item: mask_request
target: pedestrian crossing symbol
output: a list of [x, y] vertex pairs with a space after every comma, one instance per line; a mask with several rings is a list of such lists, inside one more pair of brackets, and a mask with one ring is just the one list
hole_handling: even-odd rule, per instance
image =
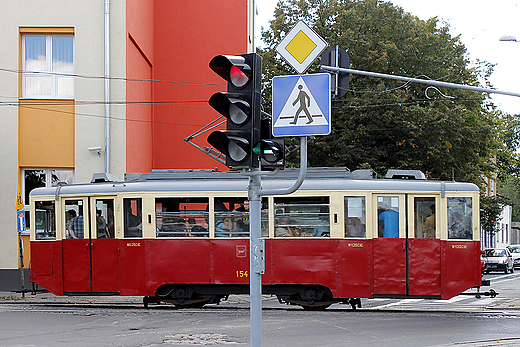
[[324, 135], [329, 134], [331, 129], [330, 120], [331, 109], [330, 94], [330, 76], [327, 72], [322, 74], [315, 74], [291, 76], [278, 76], [273, 78], [273, 135], [278, 137], [289, 136]]

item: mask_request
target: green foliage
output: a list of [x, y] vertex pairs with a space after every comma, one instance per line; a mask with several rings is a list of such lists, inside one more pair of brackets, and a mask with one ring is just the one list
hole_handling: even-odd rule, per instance
[[498, 182], [498, 193], [505, 198], [510, 201], [513, 206], [512, 217], [512, 221], [516, 222], [520, 222], [520, 213], [519, 209], [520, 205], [520, 178], [516, 177], [511, 177]]
[[504, 206], [510, 204], [510, 201], [506, 198], [498, 196], [497, 197], [489, 196], [485, 196], [481, 195], [480, 202], [480, 207], [481, 211], [480, 216], [480, 221], [482, 229], [488, 234], [491, 235], [495, 234], [497, 230], [497, 223], [500, 217], [500, 215]]
[[499, 150], [497, 154], [498, 176], [500, 179], [504, 180], [510, 177], [520, 178], [520, 158], [517, 149], [520, 148], [520, 116], [502, 115], [500, 119], [500, 139], [503, 145]]
[[[420, 169], [431, 179], [452, 180], [452, 169], [456, 180], [482, 184], [482, 177], [497, 170], [493, 159], [502, 146], [499, 140], [499, 120], [485, 94], [465, 90], [442, 88], [428, 90], [426, 98], [426, 85], [351, 74], [349, 90], [343, 98], [333, 102], [331, 135], [316, 138], [309, 145], [309, 166], [345, 166], [353, 170], [360, 168], [372, 168], [381, 176], [389, 169]], [[492, 72], [493, 66], [480, 61], [472, 65], [466, 56], [466, 49], [458, 37], [449, 35], [449, 26], [435, 18], [423, 21], [388, 2], [377, 0], [280, 0], [269, 28], [261, 33], [267, 48], [259, 50], [264, 62], [264, 111], [271, 112], [271, 79], [275, 76], [295, 73], [277, 54], [274, 48], [299, 19], [304, 20], [333, 47], [337, 45], [348, 51], [353, 69], [410, 77], [427, 78], [468, 85], [480, 85], [479, 80], [488, 85], [487, 79]], [[319, 72], [319, 60], [309, 69], [310, 73]], [[298, 158], [289, 155], [288, 163], [298, 164]]]

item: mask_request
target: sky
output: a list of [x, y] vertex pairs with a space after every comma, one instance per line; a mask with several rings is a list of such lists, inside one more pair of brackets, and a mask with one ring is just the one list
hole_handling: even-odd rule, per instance
[[[436, 16], [450, 24], [452, 36], [460, 35], [462, 43], [467, 47], [467, 57], [472, 61], [480, 60], [496, 64], [490, 80], [494, 89], [510, 92], [520, 93], [520, 23], [520, 1], [508, 0], [434, 0], [430, 1], [422, 0], [392, 0], [393, 5], [402, 7], [404, 11], [412, 14], [423, 20]], [[268, 21], [272, 19], [277, 0], [256, 0], [258, 14], [256, 18], [255, 28], [256, 36], [256, 46], [262, 46], [260, 27], [268, 28]], [[508, 96], [493, 94], [493, 101], [502, 111], [512, 114], [520, 114], [520, 97]], [[504, 35], [514, 35], [519, 42], [502, 42], [498, 39]], [[443, 89], [444, 93], [449, 95], [449, 89]], [[349, 47], [339, 47], [345, 49]]]

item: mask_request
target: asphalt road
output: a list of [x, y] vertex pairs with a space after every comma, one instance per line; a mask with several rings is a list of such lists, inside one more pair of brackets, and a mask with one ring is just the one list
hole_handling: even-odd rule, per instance
[[[486, 276], [492, 279], [492, 288], [501, 294], [495, 298], [463, 296], [451, 301], [411, 300], [363, 300], [363, 308], [353, 312], [348, 305], [334, 305], [325, 311], [309, 312], [296, 307], [281, 305], [273, 297], [264, 297], [262, 325], [263, 346], [492, 346], [520, 346], [520, 285], [520, 272], [511, 275], [494, 274]], [[0, 301], [0, 346], [191, 346], [224, 345], [248, 346], [250, 332], [248, 304], [247, 296], [232, 297], [220, 305], [210, 305], [201, 309], [177, 309], [169, 305], [152, 306], [148, 309], [143, 308], [139, 298], [100, 297], [55, 297], [47, 293], [16, 300], [20, 295], [3, 295], [4, 299]]]

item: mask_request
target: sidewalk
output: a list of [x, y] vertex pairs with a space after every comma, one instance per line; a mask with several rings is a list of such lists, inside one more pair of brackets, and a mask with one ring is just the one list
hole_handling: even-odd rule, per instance
[[143, 297], [139, 296], [120, 296], [116, 295], [112, 296], [57, 296], [48, 292], [38, 292], [34, 295], [29, 292], [25, 293], [23, 298], [22, 293], [10, 292], [4, 292], [0, 291], [0, 303], [41, 303], [39, 304], [48, 303], [71, 304], [106, 304], [104, 305], [114, 304], [123, 305], [121, 304], [134, 305], [143, 305]]

